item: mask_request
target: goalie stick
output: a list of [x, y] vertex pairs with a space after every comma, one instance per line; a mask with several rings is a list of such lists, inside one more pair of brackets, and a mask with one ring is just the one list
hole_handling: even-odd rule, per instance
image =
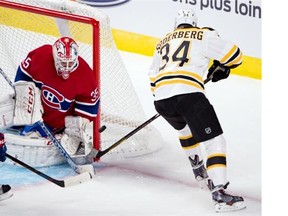
[[12, 89], [13, 87], [13, 89], [15, 93], [15, 89], [12, 82], [2, 69], [3, 68], [0, 68], [0, 72], [1, 74], [7, 82]]
[[[133, 130], [119, 140], [117, 141], [112, 145], [106, 149], [102, 151], [101, 150], [97, 151], [98, 150], [94, 149], [94, 155], [96, 155], [95, 158], [98, 159], [109, 152], [113, 149], [121, 144], [129, 138], [135, 134], [149, 124], [160, 116], [159, 112], [152, 117]], [[210, 76], [210, 77], [204, 80], [204, 85], [212, 79], [212, 76]]]
[[6, 152], [6, 157], [19, 164], [25, 168], [48, 180], [49, 181], [61, 187], [68, 187], [80, 184], [85, 182], [91, 179], [92, 177], [90, 173], [88, 172], [80, 174], [76, 176], [71, 177], [64, 180], [58, 180], [51, 177], [45, 174], [34, 168], [23, 162], [12, 156], [7, 153]]
[[[88, 165], [78, 165], [74, 162], [70, 156], [63, 147], [60, 143], [55, 137], [47, 128], [44, 123], [39, 121], [40, 122], [37, 122], [39, 125], [41, 127], [52, 142], [59, 150], [61, 154], [62, 155], [64, 156], [68, 164], [72, 167], [74, 171], [80, 174], [86, 172], [88, 173], [87, 169], [91, 170], [91, 166], [93, 169], [93, 165], [89, 165], [89, 167], [88, 169]], [[3, 68], [0, 68], [0, 72], [2, 76], [3, 76], [10, 86], [14, 91], [15, 93], [15, 88], [12, 82], [2, 69]], [[92, 175], [89, 171], [89, 174], [91, 177], [92, 180]]]
[[[61, 144], [55, 137], [48, 129], [43, 122], [39, 121], [36, 123], [41, 127], [52, 142], [59, 150], [62, 156], [64, 156], [67, 162], [74, 170], [76, 172], [80, 174], [84, 172], [87, 165], [77, 165]], [[92, 167], [94, 166], [92, 165], [91, 165]], [[91, 175], [90, 172], [89, 174]]]

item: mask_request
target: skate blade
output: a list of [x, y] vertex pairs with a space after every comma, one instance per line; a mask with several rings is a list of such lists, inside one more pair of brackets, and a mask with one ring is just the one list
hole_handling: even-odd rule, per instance
[[216, 203], [215, 206], [215, 211], [218, 212], [228, 212], [241, 210], [246, 208], [246, 206], [244, 202], [242, 201], [240, 201], [233, 204], [234, 205], [229, 205], [225, 203]]

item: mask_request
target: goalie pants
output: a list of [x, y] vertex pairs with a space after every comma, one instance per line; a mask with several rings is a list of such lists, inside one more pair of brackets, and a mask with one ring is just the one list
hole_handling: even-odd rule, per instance
[[221, 126], [218, 120], [217, 116], [213, 107], [209, 101], [203, 93], [190, 93], [188, 94], [178, 95], [173, 97], [157, 101], [154, 102], [155, 108], [160, 115], [175, 129], [178, 131], [183, 129], [187, 124], [191, 131], [196, 142], [203, 142], [211, 139], [223, 133]]

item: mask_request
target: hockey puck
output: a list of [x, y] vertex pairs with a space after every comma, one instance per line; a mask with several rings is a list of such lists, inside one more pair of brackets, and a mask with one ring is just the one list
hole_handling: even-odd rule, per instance
[[99, 133], [102, 133], [106, 128], [106, 126], [104, 125], [99, 128]]

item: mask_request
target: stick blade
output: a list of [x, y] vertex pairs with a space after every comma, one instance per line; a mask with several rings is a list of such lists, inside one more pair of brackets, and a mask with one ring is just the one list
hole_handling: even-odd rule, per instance
[[64, 180], [64, 187], [69, 187], [81, 184], [90, 180], [94, 177], [93, 176], [90, 172], [84, 172], [86, 173], [82, 173], [76, 176], [71, 177]]

